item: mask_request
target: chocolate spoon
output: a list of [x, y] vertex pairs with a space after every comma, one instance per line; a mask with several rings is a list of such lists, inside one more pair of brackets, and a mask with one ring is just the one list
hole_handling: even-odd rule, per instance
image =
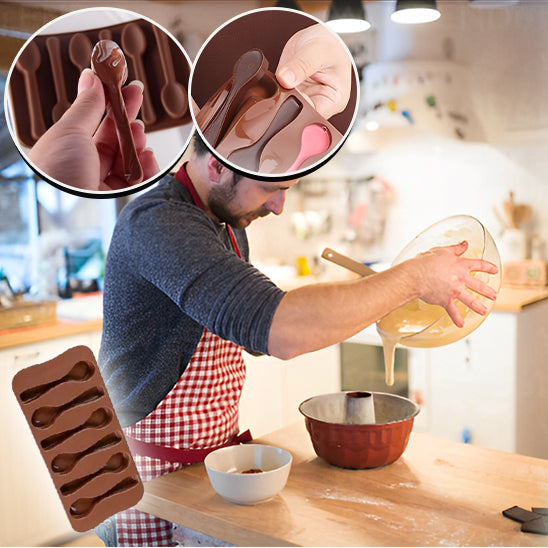
[[60, 406], [55, 407], [53, 406], [39, 407], [33, 414], [31, 418], [31, 423], [38, 428], [44, 428], [50, 426], [57, 418], [60, 414], [69, 409], [85, 403], [88, 403], [94, 401], [103, 396], [103, 391], [98, 388], [93, 388], [81, 394], [72, 400]]
[[65, 432], [62, 432], [44, 439], [40, 445], [46, 450], [58, 445], [82, 430], [89, 428], [101, 428], [110, 422], [113, 416], [106, 410], [101, 408], [95, 410], [83, 424]]
[[298, 115], [302, 109], [302, 105], [294, 96], [289, 96], [280, 107], [277, 112], [270, 125], [260, 139], [250, 146], [246, 148], [240, 149], [231, 154], [228, 159], [237, 166], [257, 172], [259, 168], [261, 154], [268, 141], [282, 129], [291, 123]]
[[299, 154], [287, 172], [291, 172], [295, 171], [309, 158], [318, 154], [326, 152], [329, 148], [331, 144], [331, 136], [328, 128], [322, 124], [311, 124], [304, 128], [301, 138], [301, 146]]
[[65, 84], [65, 79], [63, 69], [59, 38], [51, 36], [46, 39], [46, 47], [48, 51], [57, 101], [52, 110], [52, 120], [54, 123], [58, 121], [71, 104], [68, 100]]
[[156, 114], [150, 98], [142, 57], [146, 49], [147, 43], [145, 34], [141, 27], [136, 23], [132, 22], [127, 24], [123, 29], [121, 37], [121, 45], [125, 52], [131, 59], [136, 78], [143, 82], [146, 93], [144, 92], [142, 108], [142, 118], [145, 124], [150, 125], [156, 121]]
[[111, 433], [83, 451], [75, 453], [63, 453], [58, 455], [52, 460], [51, 465], [52, 470], [57, 473], [66, 473], [71, 471], [77, 463], [80, 460], [86, 456], [96, 451], [105, 449], [120, 442], [122, 438], [121, 436], [115, 433]]
[[257, 49], [252, 49], [245, 53], [236, 61], [233, 71], [233, 81], [229, 92], [223, 104], [204, 130], [204, 135], [211, 145], [215, 147], [229, 124], [238, 106], [238, 100], [249, 85], [259, 80], [265, 73], [268, 67], [268, 62], [261, 51]]
[[16, 63], [17, 69], [23, 74], [28, 105], [30, 116], [30, 132], [33, 139], [37, 140], [45, 133], [46, 129], [44, 122], [40, 96], [37, 83], [36, 72], [41, 63], [41, 56], [40, 51], [36, 43], [32, 41], [23, 49]]
[[86, 68], [91, 67], [91, 55], [93, 47], [88, 37], [82, 33], [75, 33], [70, 40], [68, 49], [69, 53], [69, 57], [74, 66], [81, 72]]
[[129, 460], [127, 456], [119, 452], [112, 455], [104, 466], [92, 474], [72, 481], [65, 484], [60, 487], [60, 490], [63, 495], [68, 495], [76, 491], [96, 477], [105, 473], [116, 473], [122, 471], [127, 467]]
[[121, 87], [127, 78], [127, 64], [121, 48], [114, 42], [110, 40], [100, 40], [93, 49], [91, 59], [92, 68], [103, 83], [110, 103], [117, 129], [120, 148], [124, 165], [124, 176], [129, 185], [142, 181], [143, 174], [136, 150], [126, 110], [121, 91]]
[[93, 365], [84, 361], [78, 361], [66, 375], [61, 378], [26, 390], [21, 393], [20, 398], [25, 404], [37, 398], [59, 384], [70, 381], [85, 381], [91, 376], [95, 369]]
[[153, 30], [157, 42], [160, 59], [165, 82], [161, 90], [160, 98], [165, 110], [171, 118], [180, 118], [187, 112], [188, 106], [188, 98], [187, 91], [183, 85], [179, 82], [176, 79], [168, 38], [164, 32], [154, 25]]
[[85, 498], [77, 499], [70, 507], [70, 514], [76, 518], [83, 517], [89, 514], [100, 501], [110, 496], [127, 490], [139, 483], [136, 479], [130, 478], [125, 478], [108, 491], [98, 496], [91, 498]]

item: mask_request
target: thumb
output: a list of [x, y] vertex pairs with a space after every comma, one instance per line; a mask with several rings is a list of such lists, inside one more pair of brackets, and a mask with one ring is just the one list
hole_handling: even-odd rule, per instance
[[468, 243], [465, 239], [458, 244], [453, 245], [454, 252], [456, 256], [460, 256], [464, 254], [470, 245]]
[[101, 81], [91, 69], [87, 68], [81, 73], [78, 84], [78, 94], [75, 100], [59, 121], [58, 124], [65, 128], [77, 128], [87, 135], [93, 135], [97, 128], [104, 114], [106, 104], [103, 86]]
[[304, 47], [299, 50], [298, 55], [286, 60], [282, 58], [276, 72], [276, 76], [281, 85], [288, 89], [295, 88], [322, 68], [322, 64], [321, 59], [313, 47]]

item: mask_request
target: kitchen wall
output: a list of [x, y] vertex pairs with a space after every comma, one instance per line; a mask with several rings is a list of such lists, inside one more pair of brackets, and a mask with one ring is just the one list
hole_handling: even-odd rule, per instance
[[[497, 239], [503, 228], [494, 211], [513, 189], [517, 200], [533, 205], [533, 217], [527, 229], [530, 237], [535, 232], [548, 243], [548, 159], [545, 153], [548, 142], [548, 70], [548, 35], [544, 30], [548, 21], [548, 2], [543, 0], [512, 2], [480, 2], [493, 7], [475, 9], [468, 1], [438, 1], [442, 16], [437, 22], [418, 26], [399, 26], [388, 20], [395, 2], [364, 2], [372, 29], [366, 33], [345, 38], [351, 50], [359, 52], [360, 65], [406, 60], [433, 60], [457, 64], [466, 68], [469, 82], [457, 93], [463, 96], [483, 130], [483, 141], [477, 142], [443, 138], [419, 122], [405, 133], [394, 133], [385, 128], [373, 135], [357, 129], [332, 161], [288, 193], [286, 211], [280, 219], [270, 218], [257, 221], [249, 230], [254, 260], [262, 263], [274, 261], [294, 265], [297, 256], [308, 256], [311, 266], [325, 245], [339, 248], [361, 260], [389, 262], [412, 236], [432, 222], [445, 216], [460, 213], [472, 214], [482, 220]], [[130, 9], [153, 18], [177, 35], [192, 58], [212, 30], [238, 13], [267, 4], [263, 2], [188, 2], [122, 1], [102, 4]], [[354, 206], [352, 192], [362, 192], [368, 205], [362, 224], [369, 224], [366, 237], [348, 220]], [[98, 4], [94, 2], [50, 1], [39, 5], [63, 12]], [[305, 9], [312, 7], [314, 15], [324, 19], [328, 2], [303, 2]], [[37, 2], [18, 2], [29, 7], [36, 7]], [[383, 190], [379, 193], [371, 190], [380, 184]]]

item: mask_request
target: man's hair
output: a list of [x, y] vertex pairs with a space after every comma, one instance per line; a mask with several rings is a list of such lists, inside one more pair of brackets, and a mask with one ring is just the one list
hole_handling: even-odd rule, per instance
[[[205, 154], [210, 152], [207, 146], [204, 142], [199, 133], [195, 131], [192, 139], [194, 151], [198, 157], [203, 157]], [[242, 175], [230, 169], [233, 175], [233, 184], [235, 185], [242, 177]]]

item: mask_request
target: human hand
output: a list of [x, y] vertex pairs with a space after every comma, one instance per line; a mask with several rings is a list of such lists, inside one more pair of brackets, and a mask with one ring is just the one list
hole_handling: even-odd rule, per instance
[[351, 88], [352, 64], [348, 53], [336, 36], [319, 23], [298, 31], [290, 38], [283, 49], [276, 72], [276, 76], [280, 84], [287, 89], [295, 88], [311, 101], [316, 110], [326, 119], [344, 110], [349, 100]]
[[[103, 118], [106, 102], [103, 86], [99, 78], [89, 69], [85, 69], [80, 76], [77, 97], [71, 106], [65, 113], [37, 142], [28, 154], [29, 159], [38, 168], [50, 177], [78, 189], [95, 191], [115, 190], [127, 187], [114, 119], [111, 111]], [[122, 92], [138, 156], [142, 167], [144, 181], [158, 173], [159, 168], [152, 150], [146, 148], [146, 137], [143, 123], [135, 118], [143, 101], [142, 88], [134, 82], [123, 88]]]
[[498, 270], [497, 266], [488, 261], [477, 259], [469, 259], [461, 257], [468, 248], [468, 243], [464, 241], [457, 245], [434, 248], [409, 261], [414, 264], [419, 277], [420, 298], [430, 304], [441, 305], [447, 312], [457, 327], [463, 327], [464, 321], [456, 305], [457, 300], [482, 316], [487, 313], [487, 308], [473, 292], [492, 300], [496, 299], [497, 293], [494, 289], [478, 278], [473, 276], [471, 272], [484, 272], [490, 274], [496, 274]]

